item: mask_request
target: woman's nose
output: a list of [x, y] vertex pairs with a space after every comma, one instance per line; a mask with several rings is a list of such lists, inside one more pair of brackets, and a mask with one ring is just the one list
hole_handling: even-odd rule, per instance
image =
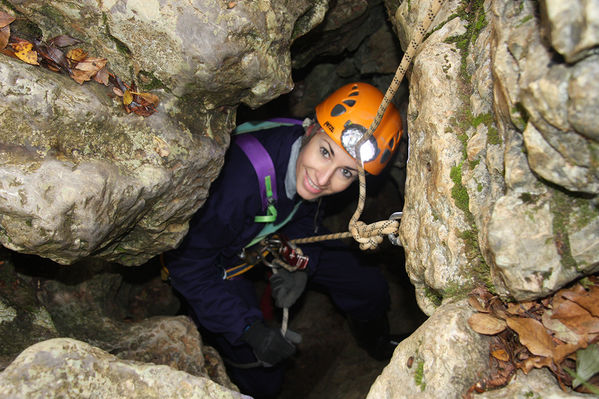
[[334, 168], [332, 167], [327, 166], [320, 169], [317, 174], [316, 179], [317, 177], [317, 183], [322, 189], [322, 187], [326, 187], [329, 183], [334, 172]]

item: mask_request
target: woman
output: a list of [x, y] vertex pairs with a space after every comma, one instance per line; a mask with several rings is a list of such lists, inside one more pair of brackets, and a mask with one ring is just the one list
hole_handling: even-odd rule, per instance
[[[275, 171], [273, 181], [276, 212], [268, 211], [273, 225], [285, 225], [278, 230], [290, 238], [313, 236], [318, 228], [318, 199], [345, 190], [357, 179], [358, 167], [352, 147], [365, 133], [375, 116], [383, 96], [378, 89], [366, 83], [354, 83], [341, 87], [316, 107], [316, 121], [305, 120], [303, 126], [295, 124], [275, 127], [234, 136], [220, 175], [211, 188], [209, 198], [190, 223], [190, 230], [180, 247], [166, 256], [173, 287], [185, 298], [204, 337], [211, 339], [229, 366], [229, 374], [241, 391], [257, 398], [274, 397], [280, 390], [284, 369], [284, 360], [295, 353], [294, 343], [264, 321], [253, 283], [242, 274], [231, 279], [225, 270], [240, 263], [239, 254], [264, 229], [264, 224], [256, 221], [255, 216], [264, 216], [263, 197], [252, 155], [238, 141], [246, 135], [256, 139], [266, 152], [256, 158], [270, 158]], [[396, 343], [390, 340], [386, 315], [389, 299], [387, 284], [377, 268], [363, 266], [338, 242], [302, 246], [302, 252], [309, 258], [306, 270], [291, 272], [281, 269], [271, 277], [272, 293], [276, 306], [289, 307], [299, 298], [307, 283], [325, 290], [336, 305], [346, 313], [359, 344], [377, 359], [389, 358]], [[401, 121], [397, 111], [391, 104], [375, 133], [360, 149], [365, 170], [372, 174], [380, 173], [397, 147], [401, 134]], [[259, 367], [243, 368], [243, 364], [253, 364]]]

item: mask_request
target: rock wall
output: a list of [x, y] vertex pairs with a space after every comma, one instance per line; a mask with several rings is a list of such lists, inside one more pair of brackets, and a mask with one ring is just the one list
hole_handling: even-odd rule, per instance
[[275, 1], [235, 2], [141, 1], [125, 0], [102, 2], [87, 0], [75, 3], [68, 1], [4, 1], [0, 9], [20, 18], [10, 27], [23, 36], [46, 40], [61, 35], [69, 35], [83, 41], [80, 45], [91, 55], [108, 59], [108, 69], [127, 83], [135, 81], [140, 88], [158, 95], [161, 101], [157, 113], [147, 118], [125, 113], [119, 101], [108, 96], [110, 90], [92, 81], [80, 85], [68, 77], [6, 57], [0, 57], [0, 123], [0, 243], [11, 250], [43, 256], [65, 265], [90, 256], [133, 266], [142, 264], [152, 257], [176, 246], [187, 232], [187, 221], [205, 200], [210, 183], [218, 174], [235, 120], [236, 107], [241, 102], [256, 107], [292, 89], [289, 47], [293, 40], [321, 21], [327, 8], [327, 1], [300, 1], [284, 6]]
[[[484, 378], [489, 369], [489, 348], [484, 335], [472, 334], [467, 324], [470, 309], [461, 299], [472, 287], [483, 284], [506, 300], [520, 301], [546, 297], [574, 279], [599, 271], [599, 228], [597, 115], [590, 109], [597, 109], [597, 13], [598, 2], [587, 1], [561, 2], [549, 0], [525, 1], [446, 1], [433, 23], [434, 29], [419, 50], [409, 75], [410, 97], [407, 122], [410, 135], [406, 198], [400, 233], [406, 252], [406, 268], [416, 288], [418, 304], [431, 317], [397, 349], [392, 360], [373, 385], [367, 398], [462, 398], [474, 382]], [[476, 396], [492, 398], [527, 397], [534, 392], [543, 397], [585, 397], [576, 392], [564, 392], [546, 368], [524, 375], [519, 372], [506, 387]], [[386, 3], [395, 13], [394, 24], [404, 48], [431, 2], [426, 0], [418, 2]]]
[[[580, 1], [566, 12], [558, 1], [472, 2], [447, 1], [433, 23], [435, 27], [415, 58], [410, 76], [410, 105], [408, 111], [410, 146], [404, 215], [401, 226], [401, 238], [407, 252], [407, 269], [417, 289], [419, 304], [430, 315], [443, 300], [464, 293], [477, 284], [485, 284], [503, 297], [524, 300], [545, 296], [577, 277], [599, 271], [599, 214], [596, 185], [598, 172], [597, 116], [592, 110], [599, 104], [595, 94], [597, 60], [591, 14], [583, 12], [590, 2]], [[394, 21], [402, 43], [406, 43], [430, 1], [404, 2], [397, 8]]]
[[221, 386], [207, 378], [195, 376], [166, 366], [121, 360], [106, 352], [80, 341], [66, 338], [57, 338], [34, 345], [23, 352], [0, 376], [0, 393], [3, 397], [46, 398], [61, 396], [65, 397], [130, 398], [250, 398], [247, 396]]

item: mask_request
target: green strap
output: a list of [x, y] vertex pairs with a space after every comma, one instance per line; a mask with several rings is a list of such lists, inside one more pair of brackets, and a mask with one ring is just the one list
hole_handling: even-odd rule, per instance
[[271, 183], [271, 176], [267, 176], [263, 179], [265, 180], [266, 194], [267, 199], [268, 203], [266, 215], [261, 215], [255, 216], [254, 221], [260, 223], [271, 223], [275, 221], [277, 217], [277, 211], [274, 205], [273, 193]]
[[290, 213], [285, 220], [276, 225], [272, 223], [266, 224], [263, 228], [258, 234], [250, 243], [245, 246], [245, 248], [249, 248], [259, 242], [264, 238], [269, 235], [277, 231], [289, 222], [296, 212], [298, 210], [299, 206], [302, 202], [301, 201], [296, 204], [294, 208]]

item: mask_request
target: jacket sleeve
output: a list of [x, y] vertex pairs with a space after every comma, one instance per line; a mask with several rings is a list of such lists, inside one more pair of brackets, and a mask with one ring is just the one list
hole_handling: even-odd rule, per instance
[[209, 198], [190, 223], [190, 230], [178, 249], [167, 254], [166, 259], [173, 287], [183, 295], [193, 310], [200, 324], [211, 332], [223, 334], [228, 341], [234, 344], [238, 343], [245, 327], [262, 318], [261, 312], [257, 305], [235, 289], [234, 282], [223, 279], [224, 268], [220, 263], [222, 255], [243, 246], [244, 230], [249, 222], [248, 214], [256, 213], [251, 207], [260, 206], [251, 193], [246, 196], [239, 194], [244, 191], [244, 181], [255, 182], [239, 171], [244, 169], [236, 169], [232, 171], [223, 169], [221, 175], [213, 185]]

